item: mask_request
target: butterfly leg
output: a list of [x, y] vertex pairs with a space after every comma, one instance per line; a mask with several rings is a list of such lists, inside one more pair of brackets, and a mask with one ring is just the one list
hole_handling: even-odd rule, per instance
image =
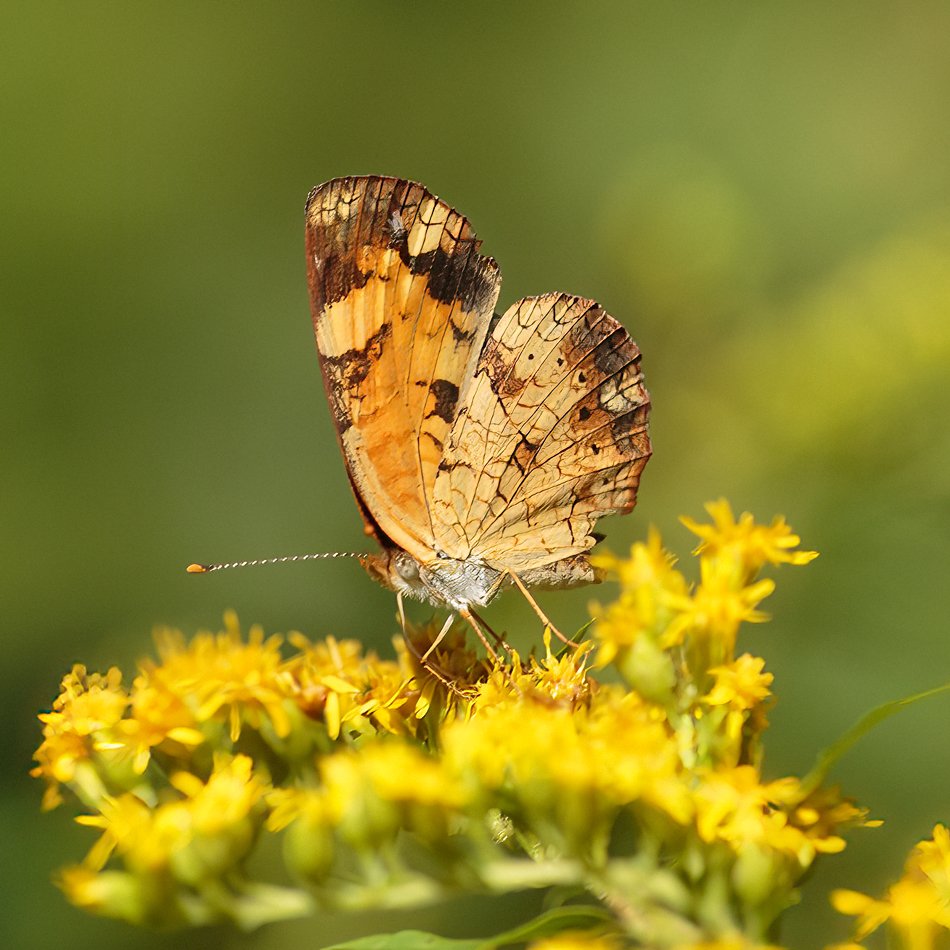
[[449, 677], [427, 660], [429, 656], [441, 639], [443, 639], [454, 618], [454, 614], [450, 616], [436, 639], [424, 655], [420, 654], [408, 634], [402, 594], [397, 591], [397, 607], [400, 624], [404, 640], [410, 652], [419, 662], [423, 669], [440, 682], [450, 691], [465, 699], [465, 694]]
[[482, 616], [473, 609], [469, 607], [469, 611], [478, 623], [489, 635], [500, 649], [504, 650], [507, 654], [511, 655], [512, 651], [511, 647], [487, 622]]
[[458, 612], [461, 617], [466, 620], [475, 632], [493, 662], [500, 665], [501, 661], [498, 655], [489, 642], [482, 628], [471, 611], [466, 607], [461, 607]]
[[556, 638], [566, 645], [576, 649], [578, 644], [561, 633], [544, 613], [525, 585], [521, 580], [517, 574], [509, 569], [504, 571], [513, 581], [543, 624], [547, 627]]
[[448, 616], [439, 633], [425, 652], [420, 658], [421, 662], [426, 663], [429, 657], [439, 644], [444, 638], [448, 632], [455, 618], [455, 614], [451, 612]]
[[402, 634], [404, 638], [408, 642], [406, 619], [402, 592], [397, 592], [396, 595], [397, 610]]

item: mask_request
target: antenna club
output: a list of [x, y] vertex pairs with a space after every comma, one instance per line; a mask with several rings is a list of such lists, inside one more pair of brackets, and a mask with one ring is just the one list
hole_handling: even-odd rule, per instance
[[188, 565], [186, 569], [187, 573], [207, 573], [236, 568], [303, 561], [315, 559], [353, 557], [364, 560], [368, 555], [362, 553], [350, 552], [324, 552], [317, 553], [294, 555], [264, 559], [257, 559], [228, 563], [201, 564], [195, 563]]

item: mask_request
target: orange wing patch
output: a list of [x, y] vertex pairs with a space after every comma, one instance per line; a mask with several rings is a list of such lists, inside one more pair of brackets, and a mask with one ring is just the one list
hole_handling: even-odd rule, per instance
[[460, 389], [472, 372], [482, 347], [501, 282], [495, 262], [479, 253], [479, 243], [467, 220], [418, 184], [391, 178], [367, 177], [336, 179], [312, 191], [307, 203], [307, 261], [313, 320], [322, 371], [348, 472], [370, 528], [421, 560], [432, 558], [436, 532], [430, 510], [432, 489], [446, 438], [457, 412]]

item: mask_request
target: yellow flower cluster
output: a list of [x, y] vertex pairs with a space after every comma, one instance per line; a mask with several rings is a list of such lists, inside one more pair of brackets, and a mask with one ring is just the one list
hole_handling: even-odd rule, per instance
[[[77, 666], [66, 678], [52, 711], [45, 715], [35, 774], [47, 782], [46, 807], [58, 804], [68, 788], [90, 813], [78, 819], [102, 834], [82, 863], [60, 873], [68, 899], [89, 910], [137, 922], [193, 924], [228, 918], [247, 926], [325, 906], [352, 908], [416, 905], [466, 888], [494, 892], [559, 885], [583, 891], [607, 918], [589, 932], [567, 929], [534, 943], [539, 948], [642, 945], [656, 948], [761, 947], [817, 856], [844, 848], [843, 831], [867, 823], [864, 813], [831, 789], [762, 774], [762, 743], [772, 679], [761, 658], [734, 650], [741, 623], [766, 620], [757, 607], [774, 586], [759, 574], [765, 566], [810, 561], [783, 519], [764, 527], [720, 502], [708, 506], [711, 524], [684, 523], [701, 538], [698, 584], [688, 582], [654, 532], [624, 560], [604, 554], [597, 561], [621, 582], [618, 599], [594, 610], [593, 640], [555, 655], [546, 636], [544, 654], [523, 658], [514, 653], [490, 669], [453, 630], [432, 655], [438, 678], [417, 662], [441, 625], [409, 630], [393, 661], [382, 660], [353, 642], [288, 636], [293, 653], [285, 656], [283, 640], [253, 627], [245, 640], [230, 613], [220, 634], [201, 633], [189, 642], [173, 631], [159, 634], [159, 661], [145, 663], [129, 689], [116, 669], [100, 677]], [[280, 835], [287, 864], [302, 885], [299, 890], [273, 887], [248, 878], [245, 859], [260, 840]]]
[[894, 946], [904, 946], [918, 950], [934, 950], [947, 945], [947, 933], [950, 929], [950, 832], [944, 825], [934, 826], [932, 837], [917, 844], [907, 859], [902, 877], [889, 888], [882, 899], [875, 899], [858, 892], [841, 889], [832, 893], [832, 903], [840, 913], [857, 917], [854, 940], [862, 941], [885, 924]]

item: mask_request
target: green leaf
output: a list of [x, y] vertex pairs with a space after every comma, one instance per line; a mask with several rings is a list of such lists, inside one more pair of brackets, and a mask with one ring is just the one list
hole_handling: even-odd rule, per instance
[[820, 754], [814, 766], [802, 781], [801, 786], [804, 795], [809, 794], [821, 785], [834, 764], [862, 738], [880, 723], [905, 708], [919, 701], [950, 690], [950, 683], [914, 695], [885, 703], [873, 709], [862, 717], [856, 724]]
[[450, 938], [420, 931], [403, 931], [392, 934], [379, 934], [332, 946], [326, 950], [495, 950], [517, 944], [521, 944], [569, 929], [615, 929], [615, 923], [611, 915], [600, 907], [584, 905], [573, 905], [559, 908], [546, 912], [526, 923], [496, 936], [485, 938]]
[[601, 907], [592, 905], [567, 905], [547, 911], [530, 921], [498, 936], [484, 941], [478, 950], [489, 950], [515, 943], [525, 942], [558, 933], [568, 929], [590, 929], [595, 926], [602, 930], [606, 928], [615, 929], [617, 924], [611, 914]]
[[479, 950], [485, 945], [481, 939], [452, 939], [421, 931], [408, 930], [390, 934], [379, 934], [333, 945], [326, 950], [416, 950]]

